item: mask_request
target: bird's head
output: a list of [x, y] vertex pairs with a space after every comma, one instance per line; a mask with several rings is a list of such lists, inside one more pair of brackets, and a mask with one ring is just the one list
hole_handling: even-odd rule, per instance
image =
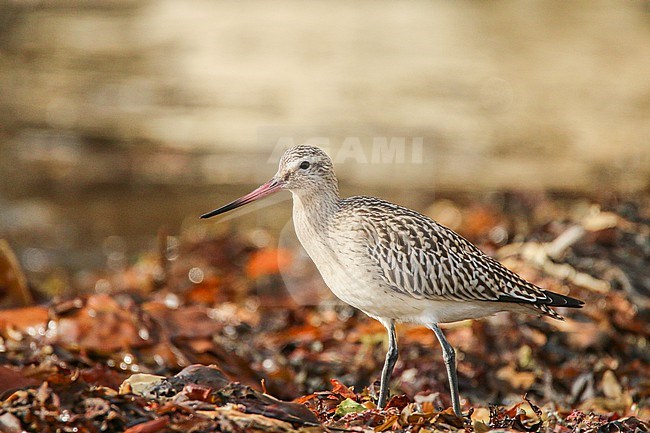
[[274, 177], [283, 184], [282, 188], [290, 190], [296, 194], [307, 193], [324, 188], [325, 186], [338, 183], [334, 174], [332, 161], [324, 151], [317, 147], [306, 145], [298, 145], [287, 150], [280, 159], [278, 171]]
[[273, 178], [250, 193], [222, 207], [201, 216], [201, 218], [207, 218], [227, 212], [267, 196], [282, 189], [290, 190], [294, 194], [302, 196], [325, 191], [333, 191], [338, 197], [338, 185], [331, 160], [325, 152], [319, 148], [307, 145], [299, 145], [290, 148], [282, 155], [277, 172]]

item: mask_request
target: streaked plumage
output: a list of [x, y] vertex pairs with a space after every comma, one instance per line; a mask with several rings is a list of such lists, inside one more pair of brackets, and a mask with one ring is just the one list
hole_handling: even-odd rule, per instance
[[321, 150], [312, 146], [300, 145], [287, 150], [281, 159], [278, 172], [273, 179], [250, 194], [204, 216], [209, 217], [245, 204], [279, 189], [289, 189], [293, 196], [293, 215], [296, 232], [303, 246], [316, 265], [328, 286], [340, 299], [382, 322], [389, 332], [390, 348], [383, 371], [379, 405], [384, 405], [387, 397], [387, 382], [397, 358], [397, 349], [394, 328], [395, 321], [420, 323], [431, 328], [441, 342], [450, 380], [454, 410], [460, 413], [456, 379], [454, 353], [436, 324], [487, 316], [502, 311], [537, 313], [561, 319], [551, 306], [581, 307], [581, 301], [542, 289], [526, 281], [490, 257], [459, 235], [418, 212], [372, 197], [354, 197], [340, 199], [338, 186], [330, 158]]
[[[526, 281], [487, 255], [461, 236], [420, 213], [371, 197], [353, 197], [341, 201], [341, 205], [331, 224], [329, 237], [336, 238], [344, 237], [363, 247], [361, 254], [366, 254], [373, 259], [369, 264], [392, 291], [423, 301], [475, 301], [519, 303], [523, 306], [555, 318], [562, 318], [549, 306], [577, 306], [567, 298], [541, 289]], [[352, 228], [343, 221], [356, 221]]]

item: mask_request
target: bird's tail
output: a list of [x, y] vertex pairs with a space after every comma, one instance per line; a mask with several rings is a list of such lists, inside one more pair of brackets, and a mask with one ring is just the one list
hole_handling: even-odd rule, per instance
[[540, 299], [532, 305], [535, 309], [550, 317], [560, 320], [564, 320], [564, 318], [551, 307], [583, 308], [584, 302], [578, 299], [546, 290], [541, 290], [546, 296], [546, 300]]
[[584, 305], [584, 302], [578, 299], [546, 290], [541, 290], [547, 297], [550, 301], [544, 303], [545, 305], [557, 307], [580, 308]]

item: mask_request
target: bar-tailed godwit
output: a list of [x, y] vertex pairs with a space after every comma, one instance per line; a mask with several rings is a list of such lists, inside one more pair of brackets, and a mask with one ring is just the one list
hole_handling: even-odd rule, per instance
[[247, 195], [202, 216], [208, 218], [239, 207], [281, 190], [289, 190], [293, 197], [293, 218], [296, 233], [301, 243], [317, 267], [327, 285], [338, 298], [381, 322], [388, 331], [389, 346], [381, 376], [378, 406], [383, 408], [389, 396], [388, 383], [398, 356], [395, 322], [411, 322], [430, 327], [441, 344], [449, 381], [454, 413], [461, 415], [454, 350], [445, 337], [438, 324], [484, 317], [504, 311], [538, 314], [562, 319], [551, 307], [581, 307], [582, 301], [537, 287], [515, 274], [452, 230], [417, 212], [377, 198], [360, 196], [342, 199], [339, 195], [338, 184], [331, 159], [320, 149], [306, 144], [289, 148], [280, 159], [278, 172], [269, 181]]

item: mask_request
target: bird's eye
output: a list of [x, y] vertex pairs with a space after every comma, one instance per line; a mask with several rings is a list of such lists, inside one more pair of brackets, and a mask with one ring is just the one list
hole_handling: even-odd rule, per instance
[[310, 163], [308, 161], [304, 161], [300, 164], [300, 168], [303, 169], [308, 169], [310, 167]]

